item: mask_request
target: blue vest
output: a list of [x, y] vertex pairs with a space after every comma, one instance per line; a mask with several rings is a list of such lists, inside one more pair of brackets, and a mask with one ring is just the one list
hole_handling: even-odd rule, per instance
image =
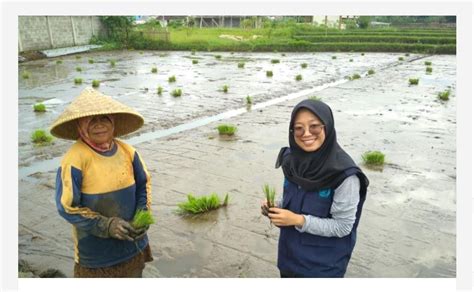
[[[337, 237], [325, 237], [297, 231], [294, 226], [285, 227], [281, 227], [278, 248], [278, 267], [280, 271], [287, 272], [294, 274], [300, 277], [343, 277], [345, 273], [353, 250], [356, 242], [356, 232], [366, 194], [366, 186], [361, 182], [360, 198], [356, 215], [356, 220], [351, 231], [348, 235], [341, 238]], [[317, 191], [306, 191], [297, 185], [285, 179], [282, 207], [298, 214], [310, 215], [322, 218], [331, 218], [330, 209], [333, 201], [334, 189], [321, 190]], [[346, 174], [346, 177], [357, 173], [349, 169]]]

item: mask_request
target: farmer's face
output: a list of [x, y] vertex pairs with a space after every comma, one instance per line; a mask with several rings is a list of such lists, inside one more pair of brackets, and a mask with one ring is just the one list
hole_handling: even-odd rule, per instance
[[321, 147], [325, 140], [325, 129], [323, 124], [320, 119], [316, 116], [310, 111], [303, 108], [297, 112], [293, 128], [293, 133], [295, 141], [300, 148], [307, 152], [312, 152], [317, 150]]
[[90, 122], [87, 129], [89, 137], [91, 141], [97, 144], [101, 144], [109, 142], [113, 139], [114, 128], [112, 123], [108, 117], [104, 115], [95, 116]]

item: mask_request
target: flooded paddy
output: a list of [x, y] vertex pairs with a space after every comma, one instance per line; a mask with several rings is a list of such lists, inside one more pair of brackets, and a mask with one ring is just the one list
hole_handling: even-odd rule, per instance
[[[47, 128], [71, 100], [94, 79], [102, 81], [99, 90], [138, 110], [145, 116], [145, 125], [138, 133], [126, 138], [141, 154], [152, 176], [153, 210], [158, 222], [150, 228], [149, 235], [155, 260], [145, 268], [145, 277], [279, 277], [276, 265], [278, 230], [260, 215], [261, 186], [268, 181], [281, 194], [283, 177], [281, 171], [273, 168], [280, 147], [287, 145], [287, 128], [292, 107], [302, 99], [315, 95], [320, 97], [333, 108], [339, 142], [358, 164], [362, 164], [361, 155], [367, 150], [379, 150], [386, 154], [387, 165], [380, 171], [363, 168], [371, 183], [359, 228], [358, 241], [346, 277], [455, 277], [456, 140], [456, 57], [375, 53], [287, 53], [204, 53], [132, 51], [82, 54], [81, 60], [73, 56], [62, 57], [63, 64], [55, 64], [58, 58], [35, 61], [20, 65], [19, 87], [19, 257], [38, 270], [55, 268], [72, 277], [73, 245], [70, 225], [57, 214], [54, 199], [55, 166], [72, 142], [55, 140], [53, 147], [34, 147], [29, 140], [31, 132], [38, 128]], [[231, 198], [229, 206], [201, 216], [183, 217], [176, 214], [177, 204], [185, 200], [189, 192], [200, 195], [216, 192], [222, 197], [228, 192]], [[233, 139], [220, 138], [215, 128], [221, 122], [237, 124], [239, 130]], [[43, 100], [49, 110], [45, 113], [33, 113], [32, 105]], [[448, 102], [440, 102], [436, 94], [449, 88], [452, 93]], [[247, 111], [244, 98], [252, 95], [255, 105]], [[183, 96], [176, 98], [169, 94], [175, 88], [182, 88]], [[362, 79], [350, 81], [343, 77], [359, 72]], [[424, 63], [432, 61], [433, 73], [427, 76]], [[418, 86], [408, 86], [408, 78], [421, 78]], [[84, 85], [74, 85], [74, 77], [83, 77]], [[22, 70], [32, 73], [29, 79], [21, 79]], [[229, 93], [219, 91], [225, 83], [229, 86]], [[176, 76], [176, 83], [168, 83], [168, 76]], [[158, 85], [164, 88], [161, 96], [155, 92]], [[114, 69], [108, 62], [109, 58], [117, 61]], [[273, 78], [265, 77], [268, 70], [273, 70]], [[303, 81], [294, 81], [297, 74], [303, 75]], [[280, 64], [271, 64], [270, 59], [280, 59]], [[245, 68], [236, 67], [241, 60], [245, 62]], [[370, 69], [376, 70], [374, 75], [364, 75]], [[158, 73], [150, 73], [153, 66], [158, 68]], [[300, 63], [308, 63], [308, 68], [302, 69]], [[83, 72], [74, 71], [80, 65]], [[191, 64], [195, 57], [199, 64]], [[94, 64], [87, 63], [93, 57]]]

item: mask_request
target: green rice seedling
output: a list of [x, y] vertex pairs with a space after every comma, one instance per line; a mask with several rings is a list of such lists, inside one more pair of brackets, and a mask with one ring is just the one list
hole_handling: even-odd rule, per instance
[[312, 96], [310, 97], [309, 98], [309, 99], [319, 101], [321, 100], [321, 97], [316, 96]]
[[306, 67], [307, 69], [308, 64], [306, 63], [302, 63], [301, 66], [301, 68], [305, 69]]
[[227, 93], [229, 88], [228, 85], [224, 85], [222, 90], [223, 90], [224, 93]]
[[405, 54], [406, 58], [407, 57], [411, 55], [408, 53]]
[[82, 72], [82, 68], [79, 66], [78, 66], [74, 69], [78, 72]]
[[94, 60], [92, 58], [88, 60], [89, 65], [90, 64], [93, 64], [94, 62]]
[[162, 53], [157, 56], [161, 57], [165, 57], [168, 55], [166, 53]]
[[237, 130], [237, 127], [231, 124], [221, 124], [217, 126], [217, 129], [219, 133], [219, 135], [226, 135], [230, 136], [234, 135]]
[[157, 67], [152, 67], [151, 72], [152, 73], [157, 73], [158, 72]]
[[403, 57], [399, 57], [398, 59], [399, 61], [403, 61], [405, 59]]
[[143, 53], [143, 51], [140, 51], [139, 54], [142, 55]]
[[419, 78], [409, 78], [409, 85], [418, 85], [419, 81]]
[[160, 85], [157, 89], [157, 93], [158, 95], [162, 95], [163, 89]]
[[81, 59], [81, 56], [79, 55], [74, 56], [77, 58], [75, 59]]
[[187, 195], [187, 202], [178, 203], [179, 213], [184, 214], [198, 214], [217, 209], [221, 206], [220, 199], [216, 193], [212, 193], [208, 196], [195, 197], [192, 193]]
[[333, 60], [337, 58], [337, 56], [332, 56], [332, 58]]
[[375, 74], [375, 71], [372, 69], [371, 68], [368, 72], [368, 75], [372, 75]]
[[174, 89], [171, 93], [172, 96], [174, 97], [178, 97], [182, 95], [182, 90], [180, 89]]
[[273, 72], [271, 71], [266, 71], [266, 76], [269, 77], [273, 77]]
[[136, 229], [146, 228], [155, 223], [155, 220], [150, 210], [143, 210], [139, 209], [141, 210], [137, 210], [135, 214], [131, 223], [132, 227]]
[[281, 56], [286, 56], [286, 54], [284, 53], [282, 53]]
[[81, 78], [75, 78], [74, 80], [74, 84], [79, 85], [83, 83], [83, 79]]
[[443, 101], [445, 101], [449, 100], [450, 92], [450, 90], [448, 90], [438, 93], [438, 98]]
[[222, 205], [223, 206], [227, 206], [229, 201], [229, 197], [228, 192], [225, 196], [224, 201]]
[[32, 133], [31, 138], [32, 142], [36, 144], [46, 144], [50, 143], [53, 139], [53, 137], [45, 132], [44, 130], [39, 129], [37, 130], [36, 130]]
[[21, 75], [23, 79], [29, 79], [31, 77], [31, 73], [27, 71], [23, 71]]
[[37, 104], [36, 104], [32, 107], [34, 108], [34, 112], [44, 112], [46, 111], [46, 107], [43, 103], [39, 103]]
[[244, 68], [245, 64], [244, 62], [239, 62], [238, 64], [238, 68]]
[[111, 67], [115, 67], [116, 65], [116, 61], [114, 60], [110, 60], [110, 65]]
[[356, 73], [352, 75], [351, 80], [354, 80], [359, 79], [362, 77], [358, 74]]
[[195, 55], [196, 51], [194, 48], [191, 52], [191, 55]]
[[432, 67], [426, 67], [426, 73], [432, 73]]
[[64, 62], [62, 60], [58, 60], [57, 59], [56, 64], [61, 64]]
[[384, 164], [385, 160], [385, 154], [379, 151], [366, 151], [362, 156], [362, 158], [365, 164], [369, 166], [380, 166]]
[[98, 80], [93, 80], [92, 82], [92, 86], [96, 88], [100, 86], [100, 81]]
[[223, 57], [220, 55], [215, 55], [216, 60], [217, 59], [221, 59]]
[[361, 53], [361, 56], [364, 56], [365, 54], [366, 53]]
[[431, 66], [432, 64], [432, 62], [430, 61], [426, 61], [423, 63], [427, 66]]
[[264, 189], [263, 190], [267, 204], [269, 208], [275, 207], [275, 195], [276, 193], [275, 188], [269, 186], [269, 184], [265, 183], [262, 189]]
[[176, 78], [173, 74], [173, 76], [171, 76], [168, 78], [168, 82], [173, 83], [171, 82], [176, 82]]
[[295, 80], [297, 81], [301, 81], [302, 80], [302, 76], [303, 75], [300, 74], [296, 75]]
[[351, 62], [353, 62], [353, 59], [348, 60]]
[[246, 98], [245, 101], [246, 99], [246, 104], [248, 105], [252, 105], [253, 103], [253, 98], [249, 95], [248, 94]]
[[192, 64], [198, 64], [198, 60], [197, 59], [193, 59], [192, 62]]
[[278, 59], [273, 59], [272, 58], [271, 63], [274, 64], [280, 63], [280, 60]]

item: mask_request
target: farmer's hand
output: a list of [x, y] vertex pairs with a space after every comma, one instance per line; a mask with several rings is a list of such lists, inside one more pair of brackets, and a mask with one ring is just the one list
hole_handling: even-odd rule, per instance
[[268, 215], [274, 225], [279, 226], [297, 226], [300, 228], [302, 227], [305, 221], [304, 216], [297, 214], [285, 209], [275, 208], [275, 207], [269, 209], [269, 213]]
[[138, 241], [144, 238], [149, 228], [149, 225], [146, 225], [148, 226], [142, 228], [136, 229], [134, 230], [136, 231], [131, 234], [134, 240], [137, 241]]
[[115, 238], [121, 240], [125, 240], [132, 241], [134, 240], [130, 235], [137, 232], [136, 231], [127, 221], [117, 217], [113, 217], [108, 229], [109, 235], [110, 237]]

